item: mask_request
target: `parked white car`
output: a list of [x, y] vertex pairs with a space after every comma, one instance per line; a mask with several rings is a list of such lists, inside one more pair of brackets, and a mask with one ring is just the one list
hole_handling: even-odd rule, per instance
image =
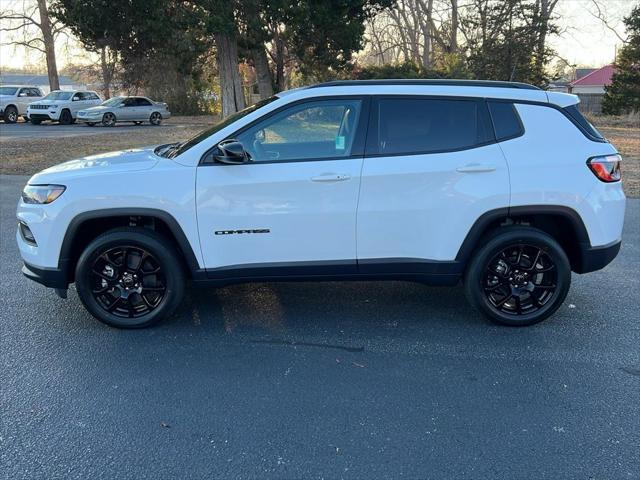
[[[600, 270], [615, 258], [620, 248], [625, 209], [618, 151], [577, 111], [578, 97], [516, 83], [448, 80], [335, 82], [284, 92], [238, 113], [184, 142], [86, 157], [44, 170], [30, 179], [19, 202], [17, 240], [27, 277], [56, 289], [62, 297], [72, 281], [82, 302], [95, 317], [110, 325], [129, 328], [147, 326], [169, 315], [181, 301], [187, 280], [213, 286], [246, 281], [400, 279], [447, 286], [463, 282], [469, 302], [493, 321], [510, 325], [529, 325], [543, 320], [557, 310], [566, 298], [573, 274]], [[616, 302], [604, 286], [600, 302]]]
[[43, 121], [56, 121], [62, 124], [66, 125], [76, 122], [78, 111], [103, 103], [100, 97], [95, 91], [77, 91], [57, 90], [51, 92], [39, 101], [28, 104], [27, 115], [32, 124], [39, 124]]
[[100, 105], [89, 108], [78, 112], [78, 121], [84, 122], [89, 126], [93, 126], [100, 122], [103, 126], [113, 126], [118, 122], [132, 122], [137, 125], [148, 122], [155, 126], [160, 125], [163, 120], [169, 118], [171, 114], [166, 103], [153, 101], [146, 97], [136, 96], [118, 96], [105, 101]]
[[29, 103], [39, 100], [43, 97], [42, 91], [38, 87], [19, 85], [4, 85], [0, 87], [0, 119], [4, 119], [5, 123], [16, 123], [20, 116], [26, 116]]

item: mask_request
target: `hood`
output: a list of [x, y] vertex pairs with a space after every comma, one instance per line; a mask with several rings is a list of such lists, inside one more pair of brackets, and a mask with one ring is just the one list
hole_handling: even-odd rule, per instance
[[35, 101], [30, 103], [29, 105], [35, 105], [33, 104], [40, 105], [50, 105], [65, 104], [71, 101], [70, 99], [68, 100], [48, 100], [40, 99], [42, 100]]
[[31, 177], [28, 184], [36, 184], [63, 183], [67, 180], [80, 177], [137, 171], [150, 169], [156, 165], [160, 158], [153, 153], [153, 147], [141, 149], [132, 149], [89, 156], [65, 162], [46, 169]]
[[96, 113], [111, 110], [112, 107], [100, 105], [99, 105], [91, 107], [79, 110], [83, 112]]

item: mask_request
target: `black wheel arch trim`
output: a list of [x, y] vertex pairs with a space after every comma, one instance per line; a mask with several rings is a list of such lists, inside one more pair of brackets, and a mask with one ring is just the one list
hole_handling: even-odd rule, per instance
[[110, 209], [102, 209], [81, 213], [74, 217], [69, 224], [63, 240], [60, 252], [58, 268], [64, 272], [65, 278], [69, 279], [72, 256], [72, 246], [77, 233], [81, 225], [88, 220], [93, 220], [102, 218], [121, 217], [127, 216], [132, 217], [148, 217], [157, 218], [162, 221], [167, 225], [174, 237], [186, 263], [190, 273], [194, 278], [201, 276], [205, 276], [204, 270], [200, 268], [199, 262], [187, 237], [176, 219], [170, 214], [164, 210], [149, 208], [112, 208]]
[[577, 273], [585, 273], [601, 269], [613, 260], [617, 254], [620, 247], [620, 242], [613, 242], [609, 245], [592, 247], [587, 230], [580, 214], [570, 207], [558, 205], [528, 205], [524, 206], [504, 207], [489, 211], [480, 216], [469, 231], [456, 256], [456, 261], [466, 264], [489, 227], [497, 222], [506, 223], [515, 217], [541, 215], [559, 216], [569, 221], [577, 240], [576, 261], [572, 269]]

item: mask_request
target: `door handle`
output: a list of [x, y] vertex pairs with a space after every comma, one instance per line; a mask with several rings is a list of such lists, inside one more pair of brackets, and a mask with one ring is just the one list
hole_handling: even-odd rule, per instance
[[324, 174], [317, 176], [312, 177], [310, 181], [317, 182], [321, 182], [328, 183], [344, 181], [348, 180], [352, 177], [346, 174], [337, 174], [331, 173], [329, 174]]
[[457, 172], [464, 173], [474, 173], [491, 172], [496, 170], [496, 167], [494, 165], [486, 164], [473, 163], [469, 164], [456, 168]]

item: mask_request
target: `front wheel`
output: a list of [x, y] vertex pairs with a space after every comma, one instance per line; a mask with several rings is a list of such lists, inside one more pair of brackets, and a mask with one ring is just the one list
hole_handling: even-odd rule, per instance
[[571, 280], [571, 268], [566, 254], [556, 240], [541, 230], [528, 227], [508, 227], [489, 238], [475, 254], [468, 267], [465, 276], [465, 292], [470, 303], [488, 318], [500, 324], [515, 326], [531, 325], [542, 321], [554, 313], [561, 305], [565, 299], [569, 289]]
[[70, 125], [73, 121], [74, 120], [70, 111], [65, 109], [61, 113], [59, 119], [59, 123], [63, 125]]
[[80, 298], [87, 309], [95, 318], [108, 325], [120, 328], [138, 328], [150, 326], [170, 315], [180, 303], [184, 293], [185, 276], [178, 254], [169, 240], [155, 232], [140, 228], [121, 228], [104, 233], [91, 242], [80, 256], [75, 273], [76, 287]]
[[102, 122], [101, 122], [103, 126], [108, 127], [113, 127], [116, 123], [116, 118], [114, 114], [110, 112], [108, 112], [103, 115]]
[[162, 120], [162, 115], [158, 112], [153, 112], [150, 117], [150, 123], [155, 126], [157, 126], [161, 124]]

